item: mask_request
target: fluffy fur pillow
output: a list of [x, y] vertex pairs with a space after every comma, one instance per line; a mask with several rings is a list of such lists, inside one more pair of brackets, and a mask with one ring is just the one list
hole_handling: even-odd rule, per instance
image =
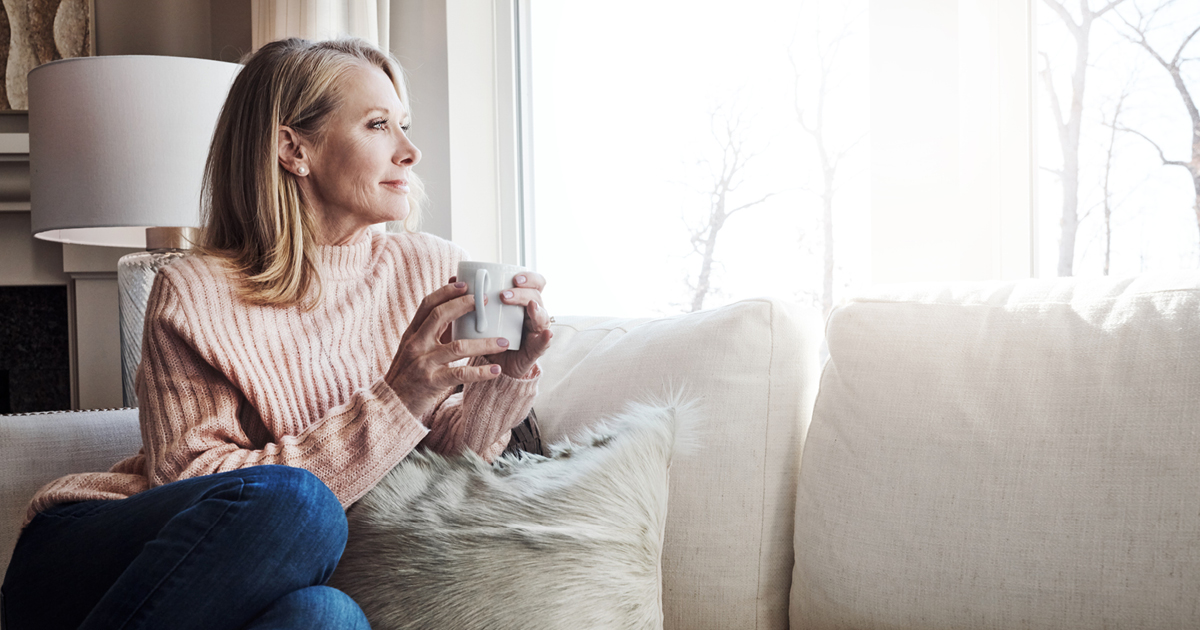
[[675, 403], [633, 405], [577, 444], [565, 443], [550, 447], [550, 457], [503, 458], [491, 465], [472, 453], [452, 459], [421, 452], [411, 454], [349, 511], [350, 542], [330, 583], [359, 602], [375, 630], [410, 629], [568, 630], [587, 629], [637, 630], [662, 628], [660, 563], [667, 504], [669, 465], [684, 426], [694, 426], [692, 405]]

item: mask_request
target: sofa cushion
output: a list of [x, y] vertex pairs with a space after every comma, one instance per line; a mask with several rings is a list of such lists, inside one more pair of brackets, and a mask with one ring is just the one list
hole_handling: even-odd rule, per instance
[[136, 453], [141, 445], [137, 409], [107, 410], [0, 416], [0, 564], [0, 576], [4, 575], [30, 500], [35, 492], [45, 484], [67, 474], [107, 470], [118, 461]]
[[349, 543], [328, 585], [347, 593], [361, 606], [374, 630], [414, 630], [427, 628], [509, 630], [572, 630], [577, 628], [635, 630], [662, 630], [660, 562], [668, 499], [668, 473], [675, 447], [698, 421], [698, 412], [688, 404], [671, 401], [652, 405], [634, 405], [588, 439], [551, 446], [549, 457], [513, 454], [490, 465], [474, 453], [451, 457], [420, 451], [409, 455], [348, 511]]
[[807, 441], [798, 493], [791, 617], [795, 628], [1054, 628], [1200, 627], [1200, 318], [1200, 275], [1190, 273], [1130, 278], [884, 288], [834, 311], [827, 325], [829, 354]]
[[700, 399], [706, 423], [698, 428], [699, 440], [692, 453], [676, 459], [671, 469], [669, 504], [663, 555], [663, 611], [667, 630], [715, 628], [755, 628], [769, 630], [786, 628], [795, 488], [802, 442], [815, 392], [821, 320], [813, 311], [774, 301], [751, 300], [704, 312], [650, 320], [559, 317], [551, 350], [541, 361], [543, 373], [535, 406], [544, 441], [553, 443], [621, 410], [626, 402], [680, 388]]

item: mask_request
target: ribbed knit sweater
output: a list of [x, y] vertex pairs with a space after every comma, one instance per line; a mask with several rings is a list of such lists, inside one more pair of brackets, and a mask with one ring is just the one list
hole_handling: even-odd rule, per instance
[[218, 259], [200, 255], [184, 257], [158, 272], [151, 291], [145, 319], [142, 360], [136, 380], [143, 445], [139, 453], [114, 465], [109, 472], [68, 475], [45, 485], [33, 498], [26, 520], [51, 506], [70, 501], [123, 498], [172, 481], [262, 464], [279, 464], [307, 469], [324, 481], [346, 508], [358, 499], [419, 444], [448, 455], [468, 448], [491, 460], [505, 449], [510, 430], [526, 417], [536, 393], [538, 367], [521, 379], [502, 375], [490, 381], [466, 385], [460, 394], [447, 389], [435, 409], [420, 419], [412, 415], [384, 379], [407, 325], [425, 296], [447, 283], [463, 254], [459, 247], [429, 234], [371, 234], [348, 246], [320, 246], [317, 260], [324, 292], [315, 310], [249, 304], [238, 295], [237, 281]]

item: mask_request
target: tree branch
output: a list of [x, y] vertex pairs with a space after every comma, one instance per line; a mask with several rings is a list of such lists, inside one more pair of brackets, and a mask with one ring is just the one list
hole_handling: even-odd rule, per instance
[[1043, 0], [1045, 4], [1057, 13], [1063, 22], [1076, 38], [1082, 36], [1082, 26], [1075, 23], [1072, 17], [1065, 7], [1065, 6], [1056, 0]]
[[1172, 165], [1181, 166], [1188, 168], [1189, 164], [1185, 162], [1172, 160], [1167, 159], [1161, 147], [1153, 140], [1141, 132], [1121, 125], [1118, 130], [1136, 135], [1142, 138], [1155, 148], [1159, 155], [1161, 160], [1164, 165]]
[[1049, 56], [1044, 52], [1039, 52], [1045, 61], [1046, 67], [1041, 73], [1047, 91], [1050, 97], [1051, 102], [1050, 104], [1060, 136], [1066, 133], [1066, 126], [1061, 109], [1061, 104], [1054, 86], [1051, 68], [1051, 62]]
[[1172, 66], [1178, 67], [1183, 52], [1189, 43], [1200, 31], [1200, 26], [1199, 26], [1194, 30], [1184, 39], [1172, 60]]
[[773, 192], [765, 195], [761, 198], [755, 201], [749, 202], [726, 212], [726, 217], [730, 216], [739, 211], [762, 203], [777, 194]]
[[1135, 38], [1126, 33], [1122, 33], [1122, 36], [1132, 43], [1137, 44], [1145, 50], [1169, 72], [1172, 68], [1172, 64], [1162, 57], [1158, 53], [1147, 41], [1145, 35], [1145, 28], [1141, 24], [1135, 25], [1118, 12], [1120, 19], [1139, 37]]
[[[1108, 5], [1102, 8], [1098, 11], [1092, 14], [1094, 18], [1100, 17], [1104, 14], [1111, 10], [1116, 6], [1125, 0], [1111, 0]], [[1086, 9], [1086, 0], [1085, 0], [1084, 5]]]

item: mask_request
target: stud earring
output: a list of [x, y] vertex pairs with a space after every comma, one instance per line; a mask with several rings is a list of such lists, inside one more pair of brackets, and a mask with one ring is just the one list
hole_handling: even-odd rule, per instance
[[306, 166], [301, 165], [297, 167], [297, 171], [298, 175], [303, 176], [307, 174], [308, 170]]

